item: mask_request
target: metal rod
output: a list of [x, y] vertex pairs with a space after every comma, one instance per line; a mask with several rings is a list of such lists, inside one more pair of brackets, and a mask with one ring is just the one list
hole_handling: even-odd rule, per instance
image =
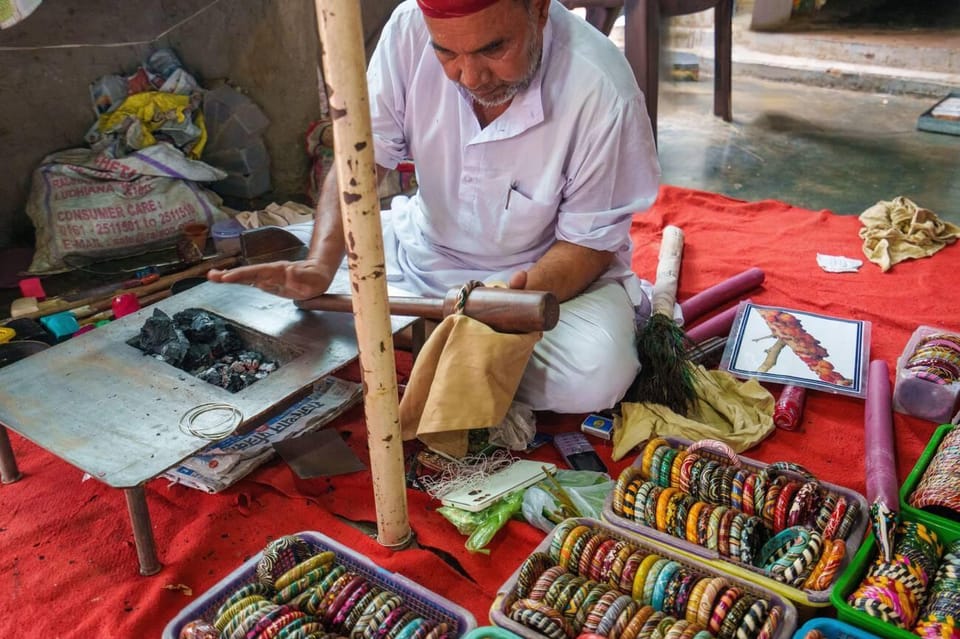
[[140, 575], [149, 576], [158, 573], [162, 567], [157, 557], [154, 537], [143, 485], [123, 489], [127, 503], [140, 567]]
[[333, 122], [334, 160], [340, 193], [340, 202], [354, 302], [354, 314], [364, 386], [364, 402], [379, 542], [386, 547], [403, 547], [412, 537], [409, 524], [393, 342], [387, 294], [377, 181], [365, 71], [366, 64], [360, 6], [356, 0], [315, 0], [319, 36], [322, 47], [323, 70]]
[[0, 480], [4, 484], [9, 484], [18, 481], [21, 477], [9, 439], [6, 427], [0, 424]]

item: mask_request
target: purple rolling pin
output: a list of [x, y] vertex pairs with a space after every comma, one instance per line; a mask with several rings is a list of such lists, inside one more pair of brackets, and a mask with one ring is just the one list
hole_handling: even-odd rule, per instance
[[685, 331], [687, 338], [695, 343], [700, 343], [710, 338], [714, 337], [727, 336], [736, 317], [739, 306], [739, 304], [710, 318]]
[[871, 523], [875, 537], [886, 560], [892, 560], [894, 539], [899, 512], [896, 455], [893, 428], [889, 374], [887, 363], [883, 360], [872, 360], [869, 368], [864, 427], [866, 487], [866, 498], [870, 507]]
[[713, 310], [761, 285], [766, 275], [762, 269], [754, 267], [729, 278], [694, 295], [680, 304], [683, 314], [685, 323], [691, 323]]

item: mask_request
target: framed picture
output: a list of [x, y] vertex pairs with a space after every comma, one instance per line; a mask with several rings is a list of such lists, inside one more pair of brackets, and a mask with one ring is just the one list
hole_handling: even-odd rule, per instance
[[866, 396], [866, 377], [869, 359], [870, 322], [832, 317], [814, 313], [772, 306], [764, 306], [742, 301], [719, 367], [734, 375], [860, 397]]

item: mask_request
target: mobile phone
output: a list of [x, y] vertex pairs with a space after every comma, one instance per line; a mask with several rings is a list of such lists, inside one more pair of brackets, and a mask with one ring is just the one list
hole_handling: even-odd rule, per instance
[[588, 470], [597, 472], [606, 473], [607, 468], [585, 435], [580, 432], [567, 432], [554, 435], [553, 442], [558, 451], [570, 467], [576, 470]]
[[490, 506], [503, 496], [532, 485], [545, 478], [547, 472], [553, 472], [555, 468], [554, 464], [527, 460], [518, 460], [507, 467], [490, 475], [480, 482], [457, 489], [443, 496], [441, 501], [444, 506], [451, 506], [472, 512], [477, 512]]

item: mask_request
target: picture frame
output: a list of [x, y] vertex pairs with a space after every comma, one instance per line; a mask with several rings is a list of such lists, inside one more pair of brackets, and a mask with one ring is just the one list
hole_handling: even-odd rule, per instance
[[822, 314], [744, 301], [740, 305], [719, 367], [741, 378], [755, 378], [762, 381], [803, 387], [862, 398], [866, 395], [866, 381], [869, 359], [871, 324], [867, 321], [827, 316]]

